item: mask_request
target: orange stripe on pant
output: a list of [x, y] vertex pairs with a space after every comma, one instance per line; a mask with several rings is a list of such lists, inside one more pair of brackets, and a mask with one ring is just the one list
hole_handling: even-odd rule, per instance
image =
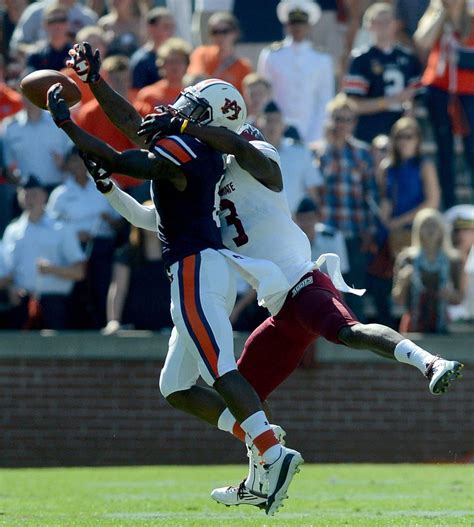
[[196, 303], [196, 285], [195, 281], [196, 263], [196, 255], [186, 257], [182, 260], [183, 272], [183, 292], [184, 306], [181, 308], [184, 309], [190, 325], [213, 371], [215, 378], [219, 377], [217, 364], [218, 354], [212, 343], [209, 335], [201, 319]]

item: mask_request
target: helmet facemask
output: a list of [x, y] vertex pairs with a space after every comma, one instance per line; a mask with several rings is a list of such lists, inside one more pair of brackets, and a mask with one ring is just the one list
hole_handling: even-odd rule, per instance
[[212, 108], [207, 100], [192, 93], [192, 90], [189, 88], [182, 92], [175, 102], [168, 107], [172, 112], [188, 120], [193, 123], [200, 124], [207, 124], [211, 122], [213, 118], [212, 113]]

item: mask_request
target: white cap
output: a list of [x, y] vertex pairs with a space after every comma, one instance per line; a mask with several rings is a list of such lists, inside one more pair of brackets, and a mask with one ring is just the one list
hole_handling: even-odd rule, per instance
[[315, 25], [319, 20], [321, 16], [321, 10], [318, 4], [317, 4], [312, 0], [281, 0], [277, 6], [277, 14], [279, 21], [283, 24], [288, 23], [290, 13], [297, 12], [307, 13], [308, 17], [308, 23], [311, 25]]
[[445, 210], [444, 216], [447, 222], [454, 228], [474, 228], [474, 205], [465, 204], [452, 207], [446, 211]]

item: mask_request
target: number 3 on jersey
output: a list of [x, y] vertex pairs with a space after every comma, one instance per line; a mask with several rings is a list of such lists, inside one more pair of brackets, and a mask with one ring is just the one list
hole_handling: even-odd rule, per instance
[[225, 218], [227, 225], [233, 225], [237, 232], [237, 236], [233, 238], [233, 240], [238, 248], [244, 245], [249, 241], [248, 237], [240, 220], [237, 213], [236, 208], [233, 202], [227, 199], [221, 199], [220, 203], [220, 207], [222, 211], [227, 210], [230, 212]]

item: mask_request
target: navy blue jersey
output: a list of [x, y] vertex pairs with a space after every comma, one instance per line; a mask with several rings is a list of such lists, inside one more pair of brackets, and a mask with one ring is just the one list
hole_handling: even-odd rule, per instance
[[[388, 53], [374, 46], [360, 50], [355, 50], [352, 55], [352, 59], [348, 72], [343, 80], [343, 90], [347, 95], [369, 98], [376, 98], [396, 95], [408, 87], [416, 89], [421, 89], [420, 77], [422, 72], [421, 64], [411, 51], [401, 46], [397, 45]], [[397, 105], [388, 110], [368, 115], [361, 115], [354, 133], [355, 137], [368, 143], [379, 134], [389, 134], [391, 127], [403, 114], [401, 105]]]
[[168, 179], [153, 180], [151, 188], [153, 201], [160, 217], [159, 236], [163, 246], [163, 260], [168, 267], [173, 263], [185, 257], [209, 248], [218, 249], [223, 247], [218, 216], [219, 202], [218, 190], [220, 181], [223, 176], [225, 167], [222, 153], [217, 152], [198, 140], [190, 136], [172, 136], [160, 139], [150, 148], [153, 153], [170, 161], [181, 168], [187, 178], [187, 185], [184, 191], [179, 191]]

